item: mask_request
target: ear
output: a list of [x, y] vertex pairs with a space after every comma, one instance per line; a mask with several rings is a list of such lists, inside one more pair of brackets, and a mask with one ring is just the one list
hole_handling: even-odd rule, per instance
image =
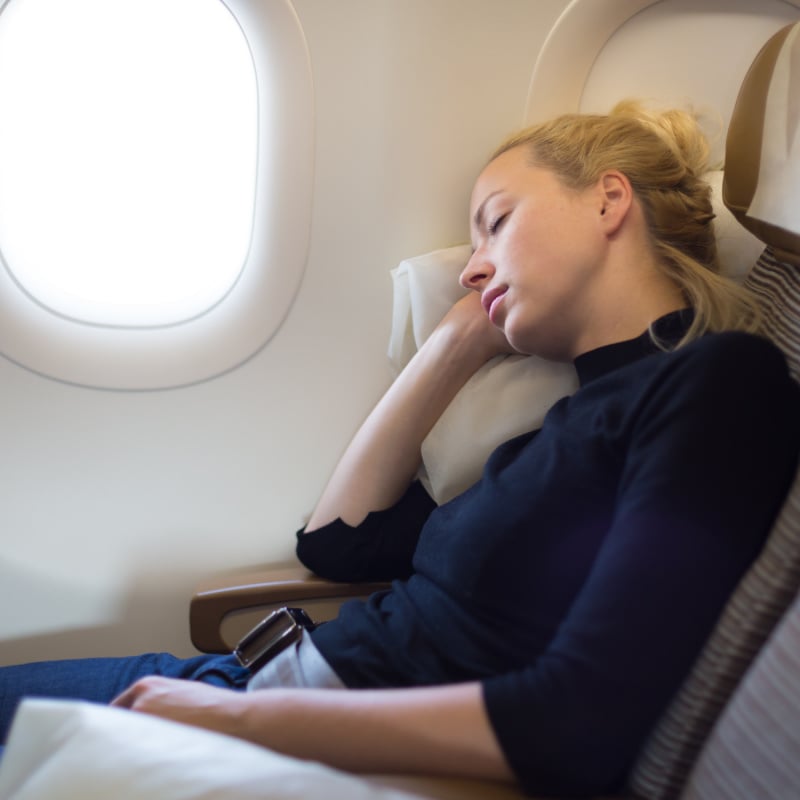
[[633, 203], [634, 193], [629, 180], [622, 172], [611, 170], [602, 174], [597, 184], [600, 217], [602, 226], [608, 235], [612, 235], [616, 233], [626, 219]]

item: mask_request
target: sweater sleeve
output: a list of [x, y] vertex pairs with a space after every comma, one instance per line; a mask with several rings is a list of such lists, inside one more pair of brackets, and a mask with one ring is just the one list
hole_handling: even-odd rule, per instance
[[429, 515], [436, 505], [419, 482], [415, 481], [397, 503], [389, 509], [369, 513], [360, 525], [353, 527], [339, 519], [311, 532], [297, 531], [296, 553], [301, 563], [321, 577], [339, 581], [385, 581], [408, 578], [412, 572], [412, 560], [421, 531]]
[[639, 748], [689, 671], [733, 589], [762, 546], [795, 472], [799, 440], [798, 389], [788, 376], [781, 354], [765, 341], [737, 334], [724, 334], [713, 344], [678, 357], [642, 399], [631, 419], [615, 516], [588, 578], [546, 651], [529, 667], [483, 681], [484, 701], [501, 747], [524, 788], [531, 793], [582, 795], [620, 790]]

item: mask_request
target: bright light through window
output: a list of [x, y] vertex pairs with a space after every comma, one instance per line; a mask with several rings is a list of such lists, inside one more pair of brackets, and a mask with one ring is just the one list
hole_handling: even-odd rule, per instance
[[233, 16], [220, 0], [8, 0], [0, 13], [0, 251], [7, 270], [29, 295], [59, 315], [99, 325], [144, 327], [175, 324], [207, 311], [233, 287], [246, 260], [252, 234], [257, 158], [258, 105], [255, 72], [247, 41]]

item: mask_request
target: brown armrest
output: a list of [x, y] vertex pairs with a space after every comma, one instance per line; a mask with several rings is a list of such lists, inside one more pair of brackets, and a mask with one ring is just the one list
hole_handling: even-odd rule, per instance
[[362, 596], [387, 587], [385, 583], [341, 583], [319, 578], [303, 567], [294, 565], [286, 565], [224, 576], [209, 580], [197, 588], [190, 604], [190, 634], [193, 645], [202, 652], [215, 653], [230, 652], [230, 647], [223, 638], [221, 628], [223, 620], [231, 613], [261, 606], [293, 604], [301, 605], [306, 601]]

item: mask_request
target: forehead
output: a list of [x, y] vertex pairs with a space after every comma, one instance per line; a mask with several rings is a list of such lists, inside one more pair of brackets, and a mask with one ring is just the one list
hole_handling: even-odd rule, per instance
[[472, 193], [470, 205], [470, 223], [473, 230], [483, 221], [483, 209], [496, 193], [509, 193], [516, 196], [535, 192], [539, 193], [561, 187], [560, 183], [551, 171], [532, 164], [527, 147], [518, 146], [501, 154], [487, 165], [477, 178]]
[[474, 211], [480, 204], [486, 195], [494, 191], [500, 186], [519, 179], [526, 168], [530, 169], [527, 154], [522, 147], [517, 147], [503, 153], [488, 163], [479, 175], [475, 183], [472, 195], [472, 206]]

